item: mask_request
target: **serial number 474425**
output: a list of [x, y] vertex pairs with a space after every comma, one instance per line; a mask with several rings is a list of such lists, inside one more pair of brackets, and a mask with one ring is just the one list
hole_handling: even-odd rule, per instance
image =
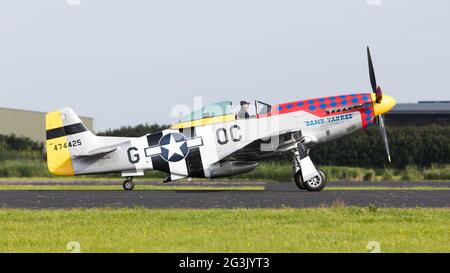
[[53, 149], [56, 151], [64, 149], [67, 149], [69, 147], [74, 147], [81, 146], [82, 144], [81, 138], [77, 140], [69, 141], [69, 143], [66, 142], [62, 143], [55, 144]]

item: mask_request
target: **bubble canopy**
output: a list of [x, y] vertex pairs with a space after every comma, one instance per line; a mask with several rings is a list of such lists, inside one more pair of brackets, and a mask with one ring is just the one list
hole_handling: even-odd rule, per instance
[[197, 120], [205, 118], [209, 118], [228, 115], [232, 115], [233, 113], [233, 109], [232, 102], [230, 101], [221, 101], [206, 106], [202, 108], [192, 112], [181, 119], [180, 122], [185, 122]]

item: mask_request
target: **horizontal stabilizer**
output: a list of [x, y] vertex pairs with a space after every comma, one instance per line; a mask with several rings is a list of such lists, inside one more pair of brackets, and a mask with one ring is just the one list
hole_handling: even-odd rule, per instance
[[92, 150], [85, 154], [74, 155], [74, 158], [92, 158], [101, 157], [113, 152], [119, 149], [119, 147], [103, 147], [103, 148]]

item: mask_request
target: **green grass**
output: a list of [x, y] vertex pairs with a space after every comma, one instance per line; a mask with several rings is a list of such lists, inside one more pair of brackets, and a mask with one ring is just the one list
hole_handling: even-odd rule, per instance
[[332, 208], [300, 209], [211, 209], [204, 210], [186, 209], [164, 209], [152, 210], [139, 208], [131, 209], [93, 209], [47, 210], [0, 209], [0, 252], [66, 252], [66, 246], [69, 241], [78, 241], [82, 252], [367, 252], [366, 247], [369, 241], [378, 241], [381, 245], [381, 252], [450, 252], [450, 209], [389, 209], [342, 207]]
[[338, 191], [347, 190], [357, 191], [360, 190], [384, 190], [388, 191], [397, 190], [450, 190], [450, 188], [446, 187], [442, 187], [422, 186], [402, 187], [393, 187], [373, 186], [363, 186], [347, 187], [343, 186], [345, 187], [325, 187], [324, 191], [325, 190], [340, 190]]
[[4, 161], [0, 161], [0, 177], [51, 177], [52, 175], [48, 172], [46, 164], [42, 161], [38, 160], [6, 160]]
[[[63, 190], [123, 190], [122, 185], [0, 185], [0, 190]], [[264, 190], [264, 186], [222, 186], [224, 187], [216, 186], [181, 186], [159, 185], [136, 185], [134, 190], [201, 190], [205, 191], [209, 190], [224, 191], [228, 190], [232, 191], [241, 190]]]
[[[450, 181], [450, 165], [439, 166], [435, 165], [429, 168], [419, 168], [413, 165], [408, 166], [404, 169], [394, 169], [390, 168], [378, 169], [340, 166], [321, 166], [317, 166], [324, 171], [329, 181], [337, 181], [341, 180], [354, 181], [428, 181], [432, 180], [435, 181]], [[236, 177], [239, 179], [263, 180], [282, 181], [280, 182], [292, 181], [292, 167], [288, 164], [283, 164], [272, 162], [264, 162], [253, 171]]]
[[[110, 175], [101, 177], [82, 175], [84, 176], [62, 176], [40, 177], [0, 177], [0, 181], [9, 182], [13, 181], [22, 182], [50, 182], [48, 181], [57, 182], [71, 182], [75, 181], [80, 182], [85, 182], [87, 183], [93, 181], [110, 181], [122, 182], [126, 179], [119, 176], [114, 176]], [[139, 180], [139, 177], [135, 178]], [[148, 180], [147, 178], [142, 180]]]
[[[450, 181], [450, 165], [434, 166], [427, 168], [422, 168], [412, 165], [408, 166], [404, 169], [391, 169], [393, 168], [377, 169], [352, 167], [334, 166], [322, 166], [318, 165], [325, 173], [329, 181], [343, 180], [360, 181], [380, 181], [384, 180], [401, 181], [427, 181], [431, 180], [436, 181]], [[68, 180], [73, 180], [73, 177], [57, 177], [50, 174], [47, 169], [46, 163], [40, 160], [8, 160], [4, 161], [0, 161], [0, 178], [30, 178]], [[278, 181], [285, 182], [293, 180], [292, 166], [288, 163], [268, 162], [264, 162], [253, 171], [242, 175], [220, 179], [243, 180], [253, 180]], [[96, 180], [103, 179], [121, 179], [119, 174], [114, 175], [77, 176], [76, 179]], [[142, 179], [161, 180], [165, 175], [158, 171], [147, 171]]]
[[[211, 190], [216, 191], [238, 191], [236, 190], [246, 191], [265, 190], [264, 186], [207, 186], [202, 185], [196, 186], [184, 186], [178, 185], [174, 186], [168, 185], [136, 185], [134, 189], [135, 191], [144, 190], [171, 190], [184, 191], [182, 190], [190, 191], [194, 190], [209, 191]], [[47, 191], [58, 190], [114, 190], [118, 190], [122, 191], [123, 189], [121, 185], [63, 185], [60, 184], [56, 185], [0, 185], [0, 190], [43, 190]], [[387, 191], [398, 190], [450, 190], [450, 188], [446, 187], [421, 186], [403, 187], [370, 186], [353, 186], [355, 187], [347, 186], [331, 186], [324, 189], [325, 190], [337, 191], [348, 190], [356, 191], [361, 190], [385, 190]]]

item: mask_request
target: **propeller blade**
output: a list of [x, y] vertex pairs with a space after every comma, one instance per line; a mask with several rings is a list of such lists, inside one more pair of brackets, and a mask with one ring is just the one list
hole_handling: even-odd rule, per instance
[[372, 90], [375, 94], [377, 91], [377, 86], [375, 74], [374, 70], [371, 56], [370, 52], [369, 47], [367, 47], [367, 51], [368, 61], [369, 69], [370, 79]]
[[[372, 90], [375, 93], [376, 97], [376, 103], [381, 103], [382, 99], [382, 93], [381, 89], [378, 85], [377, 87], [376, 79], [371, 56], [369, 47], [367, 47], [367, 53], [370, 79]], [[391, 159], [389, 146], [384, 122], [384, 117], [383, 115], [379, 115], [376, 119], [376, 123], [378, 123], [385, 147], [389, 163], [390, 161], [391, 163]]]
[[378, 122], [380, 130], [380, 132], [382, 136], [384, 143], [388, 159], [389, 162], [391, 162], [390, 150], [389, 147], [386, 131], [384, 123], [384, 119], [383, 115], [379, 115], [378, 118]]

